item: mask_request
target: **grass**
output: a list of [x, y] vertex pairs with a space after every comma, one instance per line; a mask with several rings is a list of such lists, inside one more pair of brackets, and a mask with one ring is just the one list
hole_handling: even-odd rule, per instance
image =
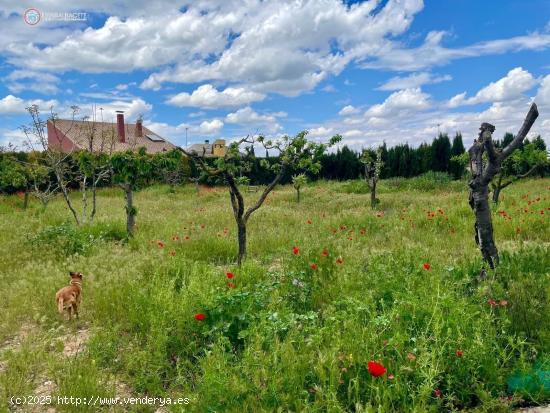
[[[209, 189], [197, 197], [192, 186], [179, 188], [174, 193], [159, 185], [136, 193], [137, 235], [127, 243], [123, 238], [125, 214], [122, 193], [109, 188], [100, 192], [96, 222], [76, 229], [61, 199], [54, 200], [44, 213], [34, 201], [28, 211], [21, 210], [21, 198], [0, 197], [0, 355], [0, 411], [7, 409], [8, 396], [34, 394], [42, 381], [52, 382], [51, 395], [86, 397], [120, 395], [122, 386], [135, 396], [189, 397], [189, 405], [172, 407], [168, 411], [333, 412], [453, 411], [461, 409], [492, 412], [507, 411], [513, 406], [548, 402], [549, 392], [537, 380], [529, 386], [508, 386], [511, 378], [530, 374], [533, 369], [550, 370], [550, 179], [524, 181], [507, 188], [493, 214], [496, 239], [503, 259], [497, 273], [479, 281], [481, 261], [472, 236], [473, 223], [464, 182], [447, 183], [439, 177], [422, 177], [409, 180], [381, 181], [379, 211], [371, 211], [362, 182], [316, 183], [305, 187], [300, 205], [291, 186], [277, 188], [265, 205], [250, 219], [248, 259], [240, 270], [233, 265], [236, 252], [235, 229], [227, 193], [223, 188]], [[54, 302], [55, 291], [67, 283], [70, 269], [85, 274], [81, 319], [69, 323], [58, 316]], [[64, 355], [64, 343], [85, 330], [90, 337], [76, 354]], [[57, 405], [59, 412], [112, 411], [109, 407]], [[367, 372], [368, 360], [381, 361], [388, 373], [376, 379]], [[154, 412], [158, 406], [120, 406], [121, 411]], [[203, 321], [194, 320], [197, 313], [206, 314]], [[228, 280], [225, 272], [234, 272], [234, 279]], [[245, 194], [249, 202], [259, 194]]]

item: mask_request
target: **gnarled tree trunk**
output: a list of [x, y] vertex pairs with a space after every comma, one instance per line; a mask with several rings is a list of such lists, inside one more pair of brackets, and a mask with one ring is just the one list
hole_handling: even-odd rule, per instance
[[[498, 250], [494, 241], [491, 213], [488, 197], [488, 187], [490, 182], [499, 171], [502, 163], [515, 149], [519, 148], [538, 115], [537, 105], [533, 103], [520, 130], [512, 142], [501, 151], [496, 150], [491, 137], [496, 127], [488, 123], [483, 123], [480, 128], [480, 134], [468, 151], [470, 159], [470, 169], [472, 177], [469, 183], [470, 190], [469, 203], [475, 215], [475, 239], [484, 259], [493, 270], [499, 263]], [[487, 156], [487, 162], [482, 158], [485, 152]]]
[[127, 231], [128, 237], [132, 237], [134, 234], [135, 222], [136, 210], [133, 204], [133, 192], [131, 184], [123, 184], [122, 187], [124, 191], [126, 204], [125, 209], [127, 217]]

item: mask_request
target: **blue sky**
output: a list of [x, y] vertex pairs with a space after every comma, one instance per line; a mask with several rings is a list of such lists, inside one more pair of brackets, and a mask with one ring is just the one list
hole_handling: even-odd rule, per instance
[[[541, 0], [447, 1], [395, 0], [358, 2], [330, 0], [280, 2], [199, 0], [194, 2], [127, 0], [116, 2], [77, 0], [68, 5], [60, 0], [10, 2], [0, 0], [0, 146], [10, 142], [23, 149], [25, 140], [18, 128], [29, 121], [23, 108], [35, 102], [46, 115], [52, 105], [62, 118], [68, 116], [70, 105], [80, 106], [80, 117], [92, 115], [94, 105], [103, 108], [103, 118], [111, 121], [117, 108], [125, 111], [127, 121], [133, 122], [141, 114], [149, 127], [178, 145], [184, 145], [186, 128], [190, 143], [221, 137], [231, 140], [253, 132], [273, 136], [309, 129], [311, 138], [322, 140], [338, 132], [344, 136], [342, 143], [357, 149], [377, 145], [384, 141], [391, 145], [408, 141], [412, 146], [432, 139], [438, 130], [452, 134], [460, 130], [468, 144], [483, 120], [496, 124], [496, 136], [518, 129], [531, 101], [536, 100], [541, 115], [531, 132], [550, 139], [550, 2]], [[86, 12], [86, 22], [46, 21], [50, 13]], [[32, 27], [23, 21], [25, 10], [32, 7], [40, 11], [42, 20]]]

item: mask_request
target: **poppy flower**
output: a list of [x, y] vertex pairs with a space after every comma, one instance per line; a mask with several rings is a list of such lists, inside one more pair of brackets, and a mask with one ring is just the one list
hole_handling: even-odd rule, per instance
[[317, 270], [318, 268], [317, 264], [313, 263], [310, 265], [310, 268], [313, 270]]
[[176, 251], [175, 250], [171, 250], [173, 251], [170, 251], [170, 256], [175, 256], [176, 255]]
[[336, 264], [343, 264], [343, 259], [340, 257], [339, 256], [336, 260]]
[[160, 241], [158, 241], [157, 244], [159, 248], [164, 248], [165, 246], [164, 242]]
[[232, 282], [228, 282], [227, 285], [228, 288], [234, 288], [235, 286]]
[[185, 236], [185, 240], [189, 240], [190, 238], [190, 236]]
[[312, 221], [308, 219], [307, 222], [307, 224], [312, 224]]
[[429, 263], [425, 263], [424, 262], [423, 267], [425, 270], [430, 270], [431, 266]]
[[172, 239], [175, 241], [179, 241], [180, 239], [180, 237], [176, 235], [175, 237], [174, 235]]
[[390, 374], [388, 377], [389, 380], [394, 380], [394, 378], [395, 378], [393, 374]]
[[330, 254], [329, 253], [328, 250], [324, 249], [321, 253], [321, 256], [326, 257]]
[[440, 398], [442, 393], [440, 389], [435, 389], [434, 391], [434, 395], [436, 398]]
[[489, 299], [487, 302], [489, 305], [493, 307], [497, 305], [497, 302], [493, 299]]
[[197, 313], [199, 314], [195, 314], [194, 317], [197, 321], [202, 321], [206, 318], [205, 314], [201, 313]]
[[299, 249], [297, 246], [294, 246], [292, 250], [292, 251], [294, 255], [298, 255], [300, 250]]
[[506, 306], [508, 305], [508, 301], [506, 300], [500, 300], [500, 303], [498, 303], [502, 306]]
[[230, 279], [234, 278], [234, 274], [231, 272], [226, 272], [226, 275], [228, 279]]
[[374, 377], [379, 377], [383, 375], [387, 372], [386, 368], [381, 364], [377, 362], [373, 361], [369, 361], [368, 364], [368, 370], [370, 374]]
[[463, 355], [463, 351], [461, 350], [456, 350], [456, 357], [462, 357]]

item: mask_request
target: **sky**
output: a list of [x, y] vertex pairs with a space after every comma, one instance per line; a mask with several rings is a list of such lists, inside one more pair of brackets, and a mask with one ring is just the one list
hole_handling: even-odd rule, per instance
[[540, 115], [529, 135], [541, 134], [550, 145], [550, 0], [378, 0], [362, 1], [322, 0], [301, 1], [221, 0], [174, 1], [120, 0], [115, 2], [96, 0], [0, 0], [0, 146], [11, 143], [21, 150], [25, 148], [21, 126], [30, 122], [24, 108], [36, 103], [46, 119], [52, 111], [62, 118], [69, 117], [71, 105], [79, 106], [79, 119], [87, 116], [112, 122], [116, 110], [124, 110], [126, 122], [134, 122], [142, 114], [146, 126], [177, 145], [189, 144], [220, 138], [233, 140], [252, 133], [274, 138], [308, 129], [310, 138], [322, 141], [337, 133], [343, 136], [342, 144], [357, 150], [386, 142], [389, 147], [403, 142], [415, 146], [432, 140], [439, 132], [462, 133], [465, 144], [470, 145], [483, 121], [496, 125], [495, 138], [501, 138], [505, 132], [517, 132], [531, 102], [536, 101]]

